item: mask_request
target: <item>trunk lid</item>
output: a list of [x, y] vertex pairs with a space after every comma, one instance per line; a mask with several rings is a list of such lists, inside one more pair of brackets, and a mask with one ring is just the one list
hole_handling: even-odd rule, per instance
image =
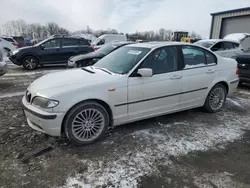
[[242, 43], [245, 39], [250, 37], [250, 33], [232, 33], [234, 34], [229, 34], [224, 37], [223, 39], [232, 40], [236, 41], [240, 43]]

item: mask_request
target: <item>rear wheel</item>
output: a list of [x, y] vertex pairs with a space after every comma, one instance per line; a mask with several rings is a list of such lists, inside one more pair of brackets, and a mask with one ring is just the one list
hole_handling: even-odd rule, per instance
[[211, 113], [220, 111], [221, 110], [223, 106], [227, 95], [227, 91], [225, 86], [221, 84], [216, 84], [210, 91], [208, 95], [205, 103], [203, 107], [204, 107], [205, 110]]
[[35, 57], [31, 56], [26, 56], [28, 57], [23, 58], [22, 64], [25, 69], [32, 70], [36, 69], [38, 66], [38, 61]]
[[68, 138], [74, 145], [79, 145], [77, 146], [90, 144], [98, 140], [103, 137], [108, 127], [109, 123], [109, 116], [105, 108], [101, 105], [95, 102], [85, 102], [87, 103], [82, 103], [74, 107], [68, 114], [65, 120], [64, 126], [64, 130]]

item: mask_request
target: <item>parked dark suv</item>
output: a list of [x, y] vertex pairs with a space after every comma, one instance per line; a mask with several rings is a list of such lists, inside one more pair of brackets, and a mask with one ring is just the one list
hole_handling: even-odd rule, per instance
[[94, 50], [90, 45], [89, 41], [83, 38], [74, 37], [66, 36], [56, 35], [42, 41], [31, 47], [26, 47], [20, 48], [14, 51], [10, 57], [10, 60], [15, 64], [23, 67], [29, 70], [35, 69], [39, 66], [50, 65], [67, 65], [67, 62], [70, 57], [79, 54], [83, 54], [88, 53], [94, 51]]

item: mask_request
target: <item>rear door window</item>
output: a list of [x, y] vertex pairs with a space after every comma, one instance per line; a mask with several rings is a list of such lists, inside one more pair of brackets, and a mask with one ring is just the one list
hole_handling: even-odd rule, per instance
[[63, 41], [63, 47], [78, 46], [79, 44], [79, 40], [77, 39], [71, 38], [73, 39], [69, 38], [64, 38]]
[[207, 65], [216, 65], [217, 63], [217, 59], [215, 55], [211, 53], [206, 51], [205, 53], [206, 55]]
[[197, 68], [206, 66], [206, 59], [205, 55], [204, 50], [196, 47], [188, 46], [184, 46], [183, 48], [182, 46], [182, 50], [184, 61], [184, 69]]
[[233, 45], [233, 43], [231, 42], [223, 42], [223, 50], [230, 50], [234, 48]]
[[81, 45], [90, 45], [90, 42], [87, 40], [81, 39], [79, 40], [80, 44]]

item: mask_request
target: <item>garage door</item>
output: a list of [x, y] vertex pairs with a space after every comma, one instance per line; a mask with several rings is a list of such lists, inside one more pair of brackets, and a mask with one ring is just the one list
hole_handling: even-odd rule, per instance
[[[223, 18], [222, 23], [221, 31], [220, 36], [220, 38], [223, 38], [225, 35], [233, 33], [250, 33], [250, 15], [246, 16], [242, 16], [227, 18]], [[242, 45], [244, 49], [248, 49], [250, 46], [250, 39], [246, 39], [242, 44]]]

